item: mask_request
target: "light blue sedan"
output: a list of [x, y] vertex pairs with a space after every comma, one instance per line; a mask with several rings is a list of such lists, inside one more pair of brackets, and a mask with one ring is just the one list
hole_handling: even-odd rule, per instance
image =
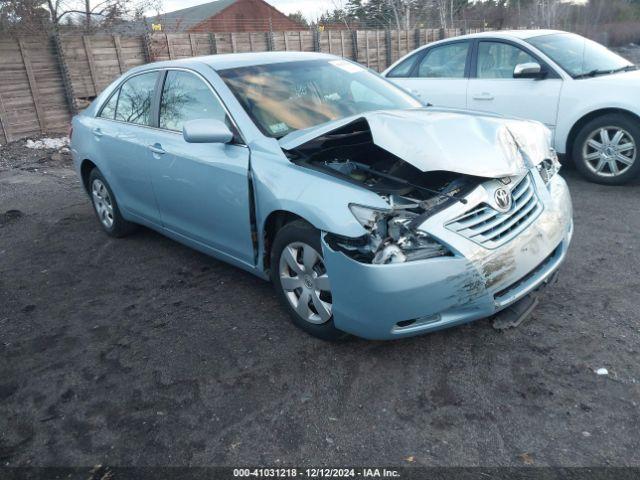
[[120, 238], [140, 224], [272, 282], [296, 325], [322, 339], [337, 339], [348, 333], [371, 339], [390, 339], [428, 332], [483, 318], [520, 304], [553, 278], [567, 251], [573, 230], [571, 200], [546, 128], [540, 123], [451, 110], [426, 108], [404, 91], [355, 63], [334, 56], [312, 53], [264, 53], [213, 56], [150, 64], [129, 71], [109, 87], [72, 123], [73, 160], [104, 231]]

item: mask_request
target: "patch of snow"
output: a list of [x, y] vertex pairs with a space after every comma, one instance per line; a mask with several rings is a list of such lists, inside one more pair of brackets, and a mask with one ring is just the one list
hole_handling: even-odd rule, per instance
[[59, 149], [66, 148], [69, 144], [69, 137], [61, 137], [59, 138], [44, 138], [40, 140], [36, 140], [34, 141], [30, 139], [26, 141], [26, 147], [32, 149], [53, 149], [57, 150]]
[[609, 372], [608, 371], [606, 368], [600, 368], [596, 370], [596, 374], [599, 375], [608, 375]]

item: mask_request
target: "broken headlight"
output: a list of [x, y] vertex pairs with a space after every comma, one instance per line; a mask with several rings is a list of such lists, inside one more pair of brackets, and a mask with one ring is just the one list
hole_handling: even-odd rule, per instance
[[557, 153], [552, 148], [551, 151], [550, 158], [545, 159], [539, 164], [537, 166], [538, 171], [544, 183], [548, 184], [552, 177], [558, 173], [561, 167]]
[[350, 204], [349, 208], [358, 222], [368, 231], [367, 240], [358, 250], [362, 254], [366, 253], [372, 264], [380, 264], [400, 263], [437, 257], [451, 255], [449, 250], [426, 233], [412, 227], [411, 222], [418, 214], [405, 210], [380, 210], [354, 204]]

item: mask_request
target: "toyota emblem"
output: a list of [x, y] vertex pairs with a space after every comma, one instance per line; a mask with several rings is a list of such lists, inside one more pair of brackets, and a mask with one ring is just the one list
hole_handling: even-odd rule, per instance
[[506, 212], [510, 210], [512, 203], [512, 198], [511, 193], [507, 190], [503, 188], [500, 188], [496, 190], [494, 195], [496, 204], [500, 210]]

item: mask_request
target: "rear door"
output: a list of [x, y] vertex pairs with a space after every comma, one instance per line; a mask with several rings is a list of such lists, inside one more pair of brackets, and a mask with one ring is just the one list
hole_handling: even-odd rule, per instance
[[[164, 227], [170, 231], [248, 264], [254, 265], [254, 253], [250, 217], [249, 166], [249, 149], [243, 145], [238, 132], [224, 106], [210, 84], [202, 77], [193, 71], [177, 70], [167, 70], [163, 84], [159, 108], [159, 128], [148, 148], [147, 154], [152, 162], [152, 180]], [[198, 119], [215, 119], [225, 122], [236, 134], [236, 139], [229, 144], [209, 143], [188, 143], [183, 139], [182, 128], [185, 122]]]
[[150, 160], [147, 153], [147, 146], [153, 137], [152, 120], [152, 109], [159, 72], [154, 71], [135, 75], [126, 80], [112, 95], [106, 103], [95, 120], [92, 134], [95, 142], [99, 143], [99, 150], [103, 158], [101, 164], [103, 171], [113, 190], [119, 205], [129, 217], [134, 216], [140, 219], [159, 224], [159, 215], [149, 175]]
[[429, 103], [435, 106], [458, 108], [467, 108], [467, 88], [471, 54], [471, 43], [468, 39], [439, 44], [416, 53], [416, 59], [408, 59], [387, 74], [389, 79], [418, 97], [424, 104]]
[[[483, 111], [501, 114], [506, 116], [537, 120], [545, 124], [553, 130], [556, 126], [559, 99], [563, 81], [555, 71], [526, 48], [507, 41], [491, 39], [478, 41], [477, 52], [474, 58], [468, 89], [468, 109]], [[531, 62], [539, 63], [548, 73], [544, 79], [528, 79], [514, 78], [513, 75], [516, 65]]]

